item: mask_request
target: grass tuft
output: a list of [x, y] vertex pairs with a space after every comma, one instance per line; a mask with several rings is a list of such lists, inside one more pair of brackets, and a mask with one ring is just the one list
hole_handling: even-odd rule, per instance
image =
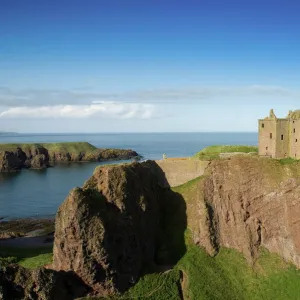
[[293, 163], [298, 163], [300, 160], [295, 159], [288, 157], [290, 158], [285, 158], [277, 160], [281, 163], [280, 164], [284, 165], [295, 164]]

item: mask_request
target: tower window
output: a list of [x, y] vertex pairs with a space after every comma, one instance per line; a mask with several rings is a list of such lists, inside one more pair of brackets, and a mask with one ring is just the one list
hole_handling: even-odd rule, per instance
[[270, 139], [272, 139], [272, 133], [270, 133]]
[[294, 134], [295, 132], [295, 127], [293, 130]]
[[268, 147], [266, 147], [266, 150], [268, 150]]
[[283, 135], [281, 135], [281, 140], [283, 140]]
[[264, 123], [262, 123], [262, 128], [264, 128]]
[[297, 139], [294, 141], [297, 142]]

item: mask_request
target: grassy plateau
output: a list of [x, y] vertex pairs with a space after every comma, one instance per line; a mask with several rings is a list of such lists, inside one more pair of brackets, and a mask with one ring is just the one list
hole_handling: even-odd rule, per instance
[[220, 157], [220, 153], [231, 153], [235, 152], [248, 153], [252, 153], [250, 152], [257, 153], [259, 149], [255, 146], [239, 145], [212, 145], [214, 146], [210, 146], [203, 149], [199, 152], [194, 155], [193, 158], [203, 160], [208, 160], [219, 159]]

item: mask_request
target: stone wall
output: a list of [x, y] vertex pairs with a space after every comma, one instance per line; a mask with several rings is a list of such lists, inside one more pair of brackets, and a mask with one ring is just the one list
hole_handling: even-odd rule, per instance
[[276, 122], [276, 150], [275, 157], [278, 158], [283, 158], [288, 157], [290, 156], [289, 149], [289, 142], [290, 144], [289, 135], [289, 120], [287, 119], [277, 119]]
[[195, 160], [188, 158], [170, 158], [163, 160], [157, 160], [156, 163], [161, 169], [164, 173], [166, 181], [162, 184], [166, 187], [172, 187], [180, 185], [185, 183], [191, 180], [203, 175], [205, 170], [209, 163], [208, 161]]
[[259, 120], [259, 155], [264, 156], [268, 156], [275, 157], [276, 155], [276, 121], [274, 120]]
[[290, 146], [289, 153], [290, 157], [298, 159], [300, 158], [300, 120], [292, 120], [290, 123], [289, 129], [290, 133], [289, 132]]

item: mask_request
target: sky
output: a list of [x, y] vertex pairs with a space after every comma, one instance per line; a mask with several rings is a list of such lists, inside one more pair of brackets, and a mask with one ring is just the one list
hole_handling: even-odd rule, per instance
[[254, 0], [249, 1], [215, 0], [194, 1], [140, 0], [0, 0], [0, 131], [10, 131], [24, 133], [83, 132], [146, 132], [257, 131], [257, 119], [267, 116], [272, 107], [278, 117], [285, 117], [289, 110], [300, 109], [300, 1]]

